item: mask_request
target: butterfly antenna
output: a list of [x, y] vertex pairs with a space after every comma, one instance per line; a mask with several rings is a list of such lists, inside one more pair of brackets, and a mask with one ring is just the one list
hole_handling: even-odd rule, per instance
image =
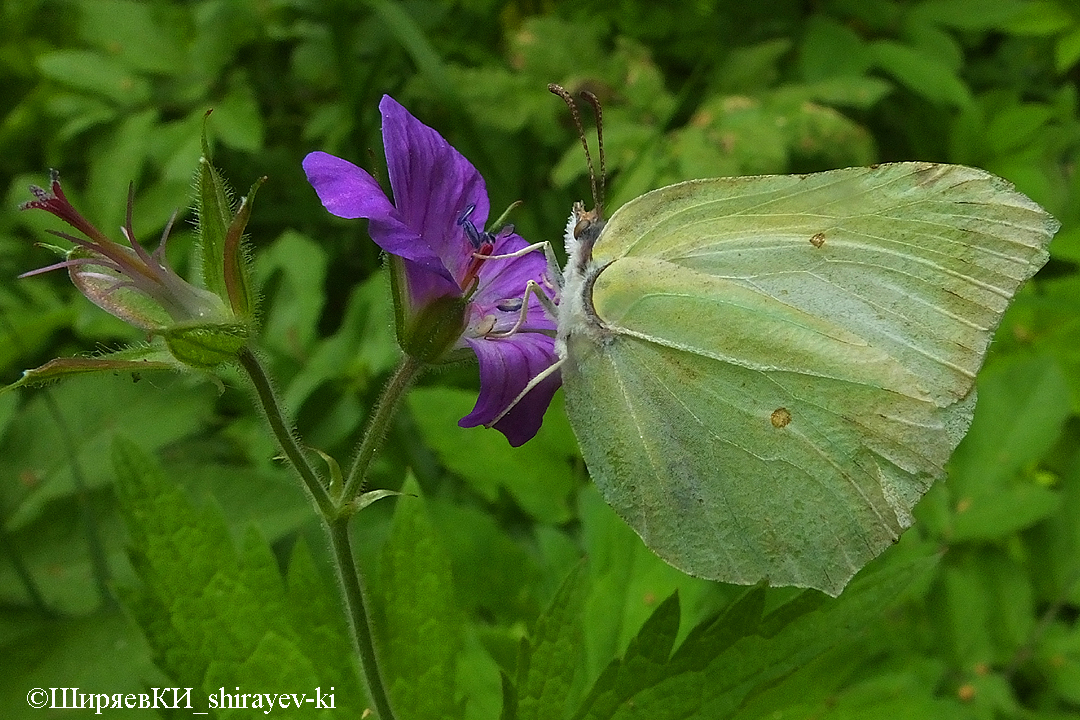
[[579, 110], [571, 94], [564, 88], [557, 84], [553, 83], [548, 85], [549, 91], [563, 99], [570, 110], [584, 150], [589, 171], [592, 193], [594, 204], [598, 204], [598, 188], [595, 170], [582, 124]]
[[580, 96], [591, 105], [594, 110], [597, 134], [600, 165], [599, 182], [599, 198], [596, 197], [596, 184], [594, 181], [594, 201], [598, 210], [602, 211], [605, 202], [606, 180], [606, 165], [603, 138], [602, 134], [603, 124], [601, 103], [595, 94], [587, 90], [580, 92]]

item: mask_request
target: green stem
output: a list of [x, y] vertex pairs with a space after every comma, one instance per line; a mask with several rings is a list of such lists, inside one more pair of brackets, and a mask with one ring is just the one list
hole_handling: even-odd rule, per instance
[[342, 497], [343, 503], [347, 503], [363, 490], [368, 468], [386, 435], [398, 405], [408, 389], [424, 367], [422, 362], [405, 354], [388, 382], [369, 419], [356, 454], [347, 476]]
[[267, 374], [262, 365], [251, 349], [245, 347], [241, 352], [238, 359], [252, 384], [269, 425], [283, 452], [300, 475], [309, 494], [318, 507], [323, 518], [330, 518], [336, 515], [337, 509], [314, 468], [308, 460], [294, 434], [274, 391]]
[[394, 720], [386, 686], [383, 680], [374, 645], [372, 629], [367, 610], [359, 567], [353, 555], [349, 527], [349, 516], [342, 516], [328, 522], [326, 528], [330, 539], [338, 577], [344, 594], [354, 641], [366, 682], [368, 694], [374, 705], [379, 720]]
[[403, 359], [387, 384], [369, 419], [341, 497], [332, 499], [304, 454], [278, 401], [268, 377], [260, 362], [250, 349], [245, 348], [239, 356], [240, 364], [248, 375], [271, 429], [287, 458], [293, 463], [318, 507], [322, 523], [330, 541], [336, 571], [344, 597], [356, 651], [359, 657], [369, 696], [375, 706], [379, 720], [395, 720], [375, 650], [373, 634], [365, 599], [361, 572], [352, 551], [347, 508], [357, 487], [361, 486], [368, 467], [383, 439], [401, 399], [423, 367], [421, 362], [409, 357]]

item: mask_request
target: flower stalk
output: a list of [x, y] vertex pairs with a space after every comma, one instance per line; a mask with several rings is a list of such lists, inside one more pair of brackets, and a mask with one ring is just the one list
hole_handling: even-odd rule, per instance
[[[332, 498], [299, 444], [262, 364], [250, 349], [246, 348], [237, 357], [252, 386], [259, 405], [285, 456], [298, 472], [309, 495], [317, 508], [322, 525], [331, 546], [335, 570], [346, 605], [349, 625], [369, 696], [375, 706], [379, 720], [395, 720], [374, 644], [374, 634], [367, 606], [361, 570], [353, 553], [349, 526], [352, 495], [349, 488], [356, 485], [351, 474], [344, 493], [338, 498]], [[419, 370], [419, 364], [404, 360], [387, 385], [365, 430], [353, 468], [361, 478], [384, 437], [394, 412]]]

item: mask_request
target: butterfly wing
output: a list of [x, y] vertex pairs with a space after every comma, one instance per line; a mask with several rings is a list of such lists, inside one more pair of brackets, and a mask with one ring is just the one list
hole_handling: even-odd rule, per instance
[[1057, 222], [1009, 184], [980, 170], [956, 166], [904, 163], [797, 176], [732, 178], [687, 182], [650, 193], [622, 207], [603, 229], [592, 258], [604, 268], [591, 286], [592, 306], [606, 330], [601, 334], [568, 330], [563, 371], [567, 409], [594, 480], [609, 502], [660, 557], [691, 574], [736, 583], [753, 583], [766, 576], [773, 584], [815, 587], [834, 594], [911, 523], [910, 509], [936, 478], [969, 425], [974, 405], [974, 380], [995, 327], [1018, 286], [1042, 265]]

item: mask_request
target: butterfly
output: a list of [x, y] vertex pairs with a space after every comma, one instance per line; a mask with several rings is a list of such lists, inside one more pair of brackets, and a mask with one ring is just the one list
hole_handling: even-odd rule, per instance
[[563, 88], [551, 86], [570, 105], [585, 146], [597, 207], [589, 212], [576, 203], [566, 229], [567, 264], [558, 277], [557, 348], [568, 416], [592, 479], [606, 500], [656, 554], [687, 574], [730, 583], [812, 587], [837, 596], [858, 570], [888, 547], [913, 521], [910, 510], [933, 483], [944, 476], [944, 465], [970, 425], [976, 401], [975, 379], [995, 330], [1015, 293], [1048, 259], [1047, 245], [1060, 225], [1052, 216], [1001, 178], [974, 167], [905, 161], [801, 175], [734, 177], [687, 181], [649, 192], [623, 205], [606, 221], [575, 103]]

